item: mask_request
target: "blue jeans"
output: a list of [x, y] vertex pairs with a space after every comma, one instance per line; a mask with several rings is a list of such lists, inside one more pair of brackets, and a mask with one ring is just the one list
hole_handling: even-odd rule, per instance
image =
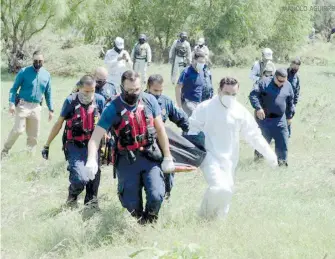
[[256, 119], [262, 132], [262, 134], [268, 143], [270, 143], [273, 138], [275, 142], [275, 152], [277, 156], [279, 161], [287, 161], [288, 147], [288, 138], [289, 136], [288, 127], [285, 115], [283, 117], [277, 118], [265, 118], [264, 120], [260, 120]]
[[69, 198], [73, 199], [77, 199], [77, 196], [86, 188], [86, 193], [84, 203], [86, 204], [89, 202], [97, 202], [97, 198], [101, 172], [99, 168], [94, 180], [90, 180], [88, 181], [84, 179], [83, 174], [85, 171], [85, 166], [87, 159], [87, 155], [88, 151], [86, 147], [80, 148], [75, 145], [71, 143], [67, 143], [68, 155], [68, 162], [69, 164], [67, 169], [70, 173], [69, 178], [70, 183], [69, 190]]
[[[126, 156], [119, 156], [116, 166], [116, 171], [118, 179], [118, 195], [123, 207], [124, 207], [134, 216], [138, 218], [142, 217], [144, 215], [153, 215], [158, 216], [159, 211], [165, 194], [165, 188], [163, 172], [161, 170], [159, 163], [149, 160], [140, 154], [137, 154], [135, 163], [130, 164]], [[145, 212], [143, 210], [142, 190], [143, 186], [146, 194], [146, 201]]]

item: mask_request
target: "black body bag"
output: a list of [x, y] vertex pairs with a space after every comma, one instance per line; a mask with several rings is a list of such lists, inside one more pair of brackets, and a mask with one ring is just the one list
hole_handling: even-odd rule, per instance
[[204, 147], [205, 140], [205, 136], [202, 132], [197, 135], [186, 135], [182, 136], [175, 132], [170, 128], [166, 127], [166, 132], [169, 139], [170, 149], [171, 154], [173, 157], [175, 163], [189, 165], [199, 167], [203, 161], [206, 155], [206, 151]]

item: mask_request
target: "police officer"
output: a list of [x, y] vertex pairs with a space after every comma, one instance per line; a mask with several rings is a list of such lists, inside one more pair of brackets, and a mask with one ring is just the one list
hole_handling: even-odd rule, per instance
[[63, 146], [68, 163], [69, 179], [70, 183], [68, 196], [66, 204], [70, 207], [77, 207], [77, 199], [79, 194], [86, 188], [86, 194], [84, 204], [92, 207], [98, 209], [98, 204], [97, 197], [100, 180], [100, 168], [96, 175], [89, 175], [85, 167], [87, 159], [87, 146], [90, 139], [96, 123], [99, 117], [102, 112], [105, 100], [101, 95], [95, 93], [95, 81], [93, 77], [89, 75], [85, 75], [80, 80], [78, 85], [79, 91], [68, 96], [64, 102], [60, 116], [50, 132], [48, 139], [42, 151], [42, 155], [45, 159], [49, 159], [49, 148], [52, 142], [62, 128], [64, 121], [66, 122], [63, 138]]
[[207, 46], [205, 44], [205, 39], [203, 38], [199, 38], [197, 44], [194, 48], [194, 52], [203, 51], [205, 53], [206, 57], [206, 63], [209, 64], [210, 64], [209, 54], [209, 50]]
[[[288, 140], [288, 124], [290, 124], [293, 116], [294, 109], [293, 98], [294, 100], [294, 95], [291, 84], [287, 80], [287, 70], [282, 68], [276, 70], [274, 77], [270, 77], [260, 81], [251, 92], [249, 97], [251, 104], [256, 111], [257, 121], [264, 137], [269, 144], [273, 138], [275, 141], [275, 151], [278, 158], [278, 163], [280, 166], [285, 165], [287, 166]], [[255, 159], [258, 159], [257, 154]]]
[[275, 66], [272, 62], [273, 57], [273, 53], [271, 49], [269, 48], [264, 48], [262, 51], [262, 58], [260, 61], [256, 61], [252, 67], [251, 70], [249, 77], [253, 82], [254, 83], [259, 80], [264, 71], [264, 68], [267, 66], [271, 66], [273, 67], [273, 71], [275, 71]]
[[[154, 96], [157, 100], [162, 112], [162, 119], [164, 124], [168, 118], [171, 121], [176, 125], [183, 130], [184, 133], [188, 132], [188, 118], [186, 114], [181, 110], [176, 107], [171, 99], [165, 95], [162, 94], [163, 90], [163, 78], [160, 74], [155, 74], [150, 76], [148, 80], [147, 91]], [[170, 173], [168, 174], [164, 174], [165, 184], [165, 192], [166, 190], [165, 196], [167, 200], [170, 196], [171, 190], [172, 190], [174, 174]]]
[[[105, 109], [101, 117], [89, 143], [88, 161], [86, 165], [87, 170], [96, 174], [98, 166], [95, 158], [99, 145], [101, 139], [106, 132], [111, 129], [114, 136], [116, 144], [114, 148], [115, 153], [114, 160], [114, 167], [116, 170], [118, 181], [118, 194], [122, 204], [132, 215], [138, 219], [140, 223], [152, 222], [156, 220], [165, 194], [165, 189], [163, 172], [167, 173], [175, 171], [173, 159], [170, 153], [168, 138], [166, 134], [164, 124], [162, 120], [160, 108], [156, 99], [152, 95], [142, 92], [139, 74], [134, 71], [128, 70], [122, 76], [122, 94], [112, 101]], [[142, 191], [143, 186], [146, 194], [146, 204], [143, 208]], [[158, 146], [157, 139], [162, 150], [162, 154]]]
[[15, 115], [15, 123], [4, 145], [4, 147], [1, 153], [1, 158], [5, 157], [20, 135], [26, 130], [27, 136], [27, 145], [29, 150], [33, 151], [37, 144], [37, 140], [39, 133], [40, 125], [41, 105], [44, 94], [49, 111], [49, 121], [51, 121], [53, 117], [53, 107], [51, 95], [51, 78], [49, 72], [43, 67], [44, 59], [43, 54], [39, 51], [35, 51], [33, 54], [33, 65], [22, 68], [17, 75], [14, 83], [9, 93], [9, 110], [10, 114]]
[[136, 43], [132, 50], [131, 54], [131, 58], [132, 58], [134, 64], [133, 69], [137, 72], [141, 74], [141, 77], [144, 85], [146, 84], [147, 72], [147, 66], [149, 66], [151, 62], [152, 55], [150, 46], [147, 41], [147, 38], [145, 34], [140, 34], [139, 36], [138, 43]]
[[[300, 92], [300, 79], [298, 73], [301, 63], [300, 57], [299, 59], [298, 57], [291, 61], [290, 67], [287, 70], [288, 76], [287, 80], [291, 83], [293, 90], [294, 94], [294, 98], [293, 102], [295, 107], [294, 113], [295, 113], [296, 107], [299, 100]], [[289, 138], [291, 135], [291, 125], [290, 123], [288, 127], [289, 133]]]
[[179, 36], [179, 39], [174, 41], [174, 42], [170, 49], [169, 56], [169, 61], [171, 65], [172, 63], [171, 78], [172, 84], [175, 84], [178, 76], [180, 75], [181, 70], [183, 70], [186, 66], [190, 64], [192, 58], [191, 49], [189, 42], [187, 40], [187, 33], [185, 32], [181, 32]]
[[102, 95], [105, 98], [106, 102], [107, 102], [112, 99], [117, 95], [116, 87], [115, 84], [111, 83], [112, 82], [107, 82], [108, 72], [106, 68], [102, 67], [98, 67], [95, 71], [95, 74], [94, 74], [96, 82], [95, 93]]
[[196, 51], [193, 56], [192, 65], [188, 66], [184, 70], [181, 74], [176, 87], [176, 97], [177, 105], [182, 108], [187, 115], [191, 116], [192, 112], [196, 107], [200, 103], [208, 99], [212, 98], [213, 94], [213, 90], [211, 72], [207, 69], [206, 62], [206, 57], [205, 53], [201, 51]]

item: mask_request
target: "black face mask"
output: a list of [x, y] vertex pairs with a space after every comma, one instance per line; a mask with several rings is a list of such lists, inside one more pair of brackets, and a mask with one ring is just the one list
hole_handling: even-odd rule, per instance
[[205, 45], [199, 45], [200, 49], [201, 48]]
[[96, 87], [99, 88], [103, 87], [106, 83], [106, 80], [97, 80], [96, 83]]
[[118, 53], [120, 54], [121, 53], [122, 49], [120, 49], [115, 46], [114, 45], [114, 50]]
[[143, 39], [139, 39], [139, 43], [142, 44], [146, 43], [145, 42], [145, 40]]
[[295, 69], [291, 68], [291, 72], [294, 74], [296, 74], [298, 71], [298, 69]]
[[35, 69], [35, 70], [39, 70], [43, 65], [41, 62], [35, 61], [34, 60], [33, 65]]
[[125, 91], [125, 92], [122, 93], [122, 97], [126, 103], [127, 102], [129, 105], [133, 105], [136, 104], [137, 100], [138, 101], [140, 94], [131, 93], [133, 94], [131, 94]]

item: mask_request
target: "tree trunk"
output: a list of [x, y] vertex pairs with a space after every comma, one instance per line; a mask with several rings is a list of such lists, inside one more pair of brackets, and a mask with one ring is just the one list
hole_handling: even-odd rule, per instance
[[24, 55], [22, 50], [19, 45], [15, 42], [13, 42], [12, 50], [7, 54], [8, 60], [8, 72], [11, 73], [17, 73], [22, 67], [22, 66]]

